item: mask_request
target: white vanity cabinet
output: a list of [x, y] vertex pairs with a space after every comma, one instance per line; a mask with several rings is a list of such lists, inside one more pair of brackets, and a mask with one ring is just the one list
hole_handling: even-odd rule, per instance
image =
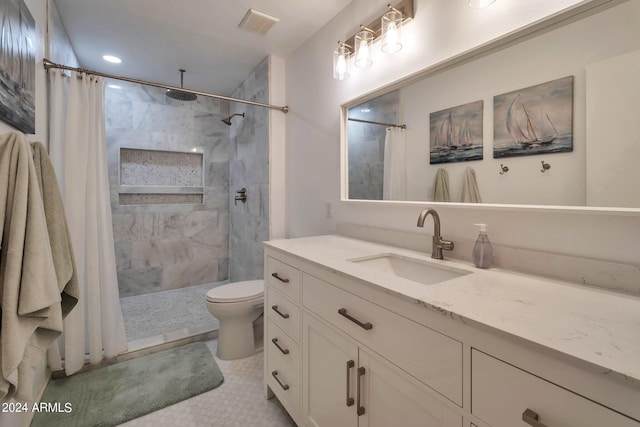
[[347, 426], [405, 426], [462, 427], [463, 418], [453, 407], [462, 405], [462, 344], [454, 340], [304, 272], [306, 266], [286, 256], [267, 251], [265, 256], [266, 298], [265, 382], [299, 425], [322, 427]]
[[[328, 254], [341, 243], [357, 250], [355, 254], [340, 252], [341, 259], [351, 259], [371, 253], [390, 251], [384, 247], [370, 248], [366, 242], [334, 241], [329, 235], [316, 238], [300, 239], [302, 243], [270, 243], [265, 246], [265, 384], [277, 397], [299, 426], [316, 427], [396, 426], [409, 427], [640, 427], [640, 384], [611, 378], [609, 372], [555, 349], [531, 343], [517, 335], [466, 320], [447, 310], [423, 303], [422, 299], [405, 297], [395, 289], [372, 276], [361, 277], [345, 263], [331, 264]], [[477, 279], [469, 278], [471, 292], [461, 293], [461, 298], [473, 298], [481, 311], [483, 300], [474, 297], [484, 284]], [[518, 286], [516, 277], [510, 279], [509, 286]], [[496, 276], [496, 280], [506, 282], [505, 276]]]

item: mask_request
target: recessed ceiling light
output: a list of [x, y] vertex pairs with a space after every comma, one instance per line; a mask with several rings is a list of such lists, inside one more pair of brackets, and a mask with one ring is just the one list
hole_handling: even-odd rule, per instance
[[369, 108], [364, 108], [360, 110], [362, 113], [367, 113], [371, 111]]
[[121, 59], [115, 56], [109, 55], [103, 55], [103, 58], [105, 61], [117, 64], [121, 63], [122, 61]]
[[118, 85], [113, 84], [109, 84], [108, 87], [112, 89], [118, 89], [118, 90], [122, 89], [122, 87]]

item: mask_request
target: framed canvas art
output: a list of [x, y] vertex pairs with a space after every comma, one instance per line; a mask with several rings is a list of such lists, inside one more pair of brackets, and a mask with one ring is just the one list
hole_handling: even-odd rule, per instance
[[563, 78], [522, 89], [494, 97], [494, 130], [493, 157], [497, 158], [566, 152], [571, 152], [573, 148], [573, 76]]
[[35, 133], [35, 60], [36, 36], [35, 21], [23, 0], [0, 0], [0, 119], [25, 133]]
[[448, 163], [483, 159], [483, 100], [470, 103], [439, 111], [430, 113], [430, 164]]

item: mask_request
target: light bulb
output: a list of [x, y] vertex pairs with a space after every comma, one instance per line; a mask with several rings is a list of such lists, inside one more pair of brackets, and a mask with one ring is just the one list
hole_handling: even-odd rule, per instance
[[359, 68], [366, 68], [372, 65], [373, 62], [371, 58], [370, 44], [373, 40], [373, 36], [371, 32], [365, 30], [360, 32], [356, 36], [356, 49], [355, 66]]
[[339, 45], [336, 51], [333, 52], [333, 75], [334, 79], [341, 80], [346, 80], [349, 76], [349, 64], [348, 60], [351, 52], [350, 47], [339, 41]]
[[399, 40], [399, 35], [397, 27], [395, 23], [391, 22], [388, 26], [387, 32], [385, 38], [383, 42], [382, 50], [387, 53], [396, 53], [402, 49], [402, 45]]
[[347, 69], [347, 65], [345, 56], [341, 54], [338, 57], [336, 65], [336, 74], [344, 78], [346, 74]]
[[402, 24], [402, 16], [399, 12], [392, 10], [383, 15], [382, 21], [383, 34], [382, 47], [382, 51], [391, 54], [396, 53], [402, 49], [401, 35], [400, 32]]

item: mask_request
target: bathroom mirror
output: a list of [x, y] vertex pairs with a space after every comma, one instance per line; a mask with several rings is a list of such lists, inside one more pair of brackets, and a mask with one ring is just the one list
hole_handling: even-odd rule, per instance
[[[478, 199], [469, 196], [475, 180], [481, 203], [498, 204], [640, 208], [640, 67], [639, 2], [629, 1], [569, 19], [564, 23], [520, 37], [502, 47], [483, 47], [446, 66], [424, 70], [419, 78], [414, 77], [342, 106], [343, 128], [343, 196], [350, 200], [386, 200], [470, 202]], [[448, 175], [449, 200], [442, 200], [443, 174]], [[388, 124], [407, 126], [403, 130]]]

